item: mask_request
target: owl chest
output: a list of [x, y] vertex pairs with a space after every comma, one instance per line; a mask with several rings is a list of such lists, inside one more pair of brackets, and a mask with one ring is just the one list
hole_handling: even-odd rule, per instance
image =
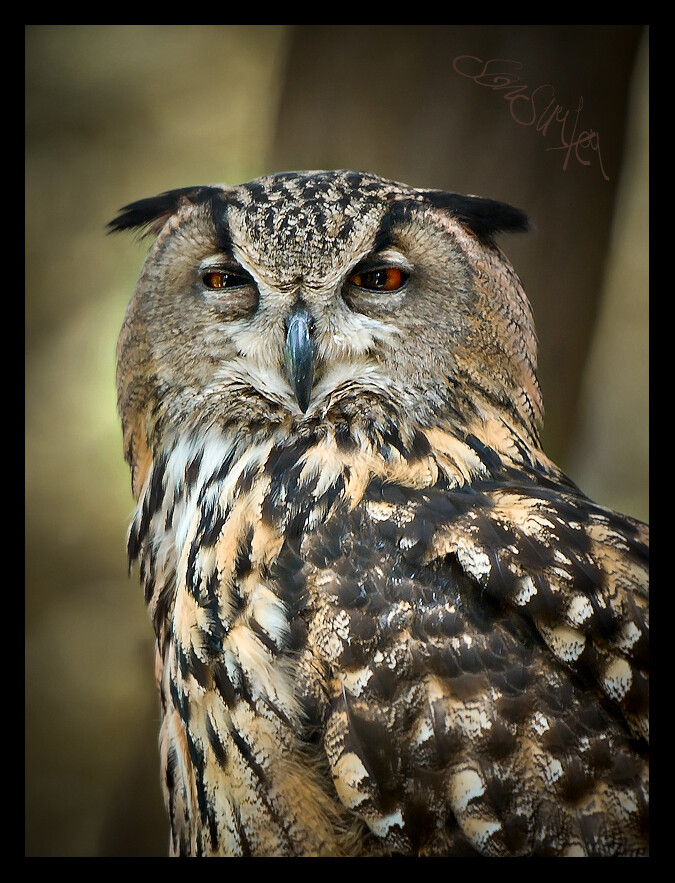
[[[203, 451], [200, 457], [184, 457], [180, 470], [169, 457], [149, 483], [132, 529], [130, 544], [137, 543], [148, 605], [157, 636], [158, 681], [164, 710], [161, 736], [166, 804], [171, 812], [176, 854], [292, 854], [340, 849], [332, 840], [332, 824], [293, 811], [287, 803], [296, 797], [302, 807], [316, 806], [326, 801], [322, 784], [314, 780], [301, 746], [307, 721], [299, 681], [300, 609], [303, 603], [303, 581], [298, 563], [286, 567], [280, 579], [276, 565], [288, 534], [289, 518], [299, 522], [287, 488], [265, 476], [264, 459], [225, 471], [214, 465], [224, 460]], [[151, 511], [152, 500], [162, 501]]]

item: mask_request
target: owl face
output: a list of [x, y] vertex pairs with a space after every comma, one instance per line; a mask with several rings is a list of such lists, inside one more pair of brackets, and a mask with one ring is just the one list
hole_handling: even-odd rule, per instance
[[[114, 229], [149, 226], [157, 235], [128, 311], [119, 346], [119, 399], [153, 422], [153, 429], [209, 423], [240, 425], [293, 423], [305, 427], [363, 411], [429, 426], [481, 399], [530, 397], [531, 411], [520, 416], [528, 424], [536, 417], [539, 405], [534, 369], [534, 338], [529, 307], [515, 275], [493, 242], [493, 235], [501, 229], [521, 229], [526, 221], [519, 211], [493, 201], [413, 188], [357, 172], [306, 172], [270, 176], [236, 187], [203, 187], [171, 192], [130, 206], [113, 225]], [[478, 389], [478, 374], [489, 377], [495, 389]]]

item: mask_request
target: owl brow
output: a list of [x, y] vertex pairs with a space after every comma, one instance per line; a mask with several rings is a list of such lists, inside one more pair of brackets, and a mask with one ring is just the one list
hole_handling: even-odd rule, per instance
[[233, 256], [233, 247], [229, 224], [227, 216], [227, 201], [225, 195], [220, 191], [214, 190], [207, 198], [215, 231], [215, 237], [220, 252]]
[[409, 203], [402, 201], [398, 201], [393, 203], [388, 211], [382, 218], [377, 230], [371, 251], [373, 253], [381, 251], [388, 247], [396, 244], [395, 228], [404, 221], [409, 219], [412, 212], [412, 207]]

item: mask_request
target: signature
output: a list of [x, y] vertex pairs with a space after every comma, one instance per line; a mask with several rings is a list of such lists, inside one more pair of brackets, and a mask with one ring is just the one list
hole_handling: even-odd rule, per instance
[[477, 84], [503, 93], [503, 97], [508, 103], [511, 116], [518, 125], [532, 126], [545, 137], [550, 132], [558, 137], [561, 143], [546, 149], [563, 151], [563, 171], [567, 170], [570, 159], [574, 159], [582, 165], [589, 166], [595, 152], [602, 177], [609, 182], [603, 166], [600, 148], [600, 134], [591, 129], [578, 131], [579, 120], [583, 106], [583, 96], [579, 97], [577, 108], [570, 110], [557, 103], [553, 85], [547, 84], [531, 89], [518, 74], [524, 65], [516, 61], [504, 59], [493, 59], [485, 62], [477, 57], [465, 55], [456, 57], [453, 62], [453, 68], [457, 74], [472, 80]]

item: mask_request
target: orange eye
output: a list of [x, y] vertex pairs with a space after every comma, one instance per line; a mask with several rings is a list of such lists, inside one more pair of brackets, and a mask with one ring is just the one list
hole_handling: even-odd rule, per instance
[[349, 279], [352, 284], [358, 287], [374, 291], [384, 291], [386, 292], [397, 291], [404, 285], [407, 280], [408, 276], [403, 270], [392, 267], [360, 273], [353, 274]]
[[204, 273], [202, 277], [202, 281], [207, 288], [214, 290], [233, 288], [240, 287], [249, 284], [249, 279], [245, 276], [220, 270], [212, 270]]

